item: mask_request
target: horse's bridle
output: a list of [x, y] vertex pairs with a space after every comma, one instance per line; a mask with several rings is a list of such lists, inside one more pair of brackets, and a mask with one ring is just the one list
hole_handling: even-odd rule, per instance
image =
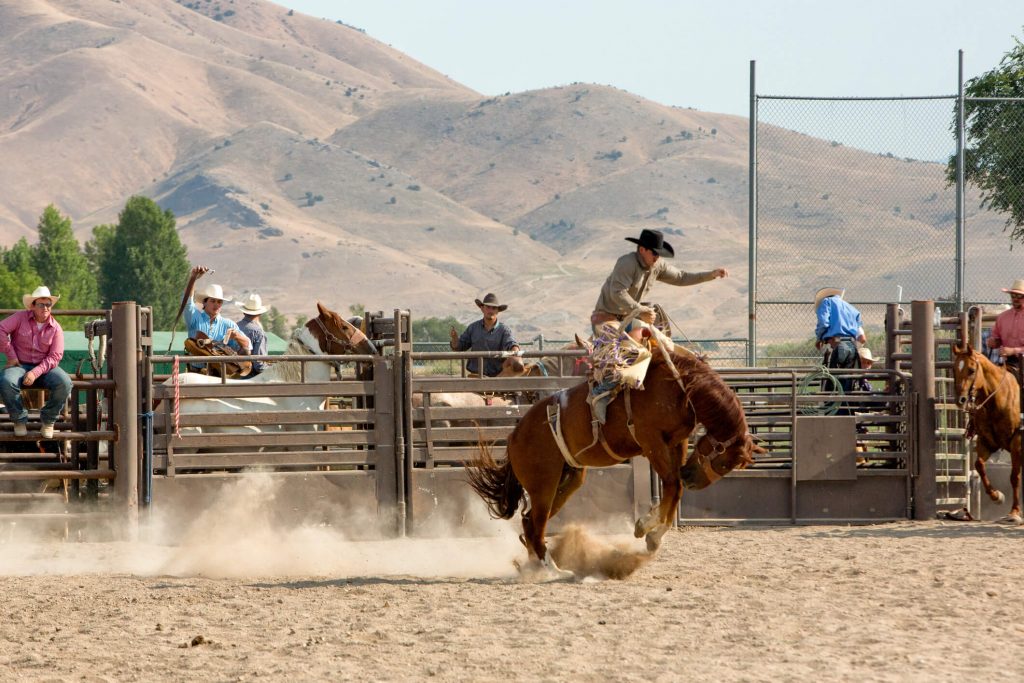
[[320, 317], [318, 316], [312, 320], [317, 323], [328, 343], [340, 345], [342, 349], [337, 355], [343, 355], [349, 353], [353, 348], [352, 344], [349, 341], [342, 339], [327, 329]]
[[976, 364], [975, 376], [971, 384], [967, 402], [964, 408], [965, 412], [972, 416], [976, 414], [984, 405], [996, 395], [1005, 378], [1010, 374], [1005, 366], [1001, 368], [1002, 372], [999, 383], [980, 404], [975, 404], [975, 396], [981, 382], [981, 378], [983, 371], [981, 364]]

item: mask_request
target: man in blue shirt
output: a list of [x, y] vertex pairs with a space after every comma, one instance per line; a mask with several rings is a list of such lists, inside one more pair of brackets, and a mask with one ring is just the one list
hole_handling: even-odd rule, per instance
[[[483, 319], [472, 322], [460, 336], [453, 326], [450, 330], [450, 348], [455, 351], [507, 351], [518, 353], [520, 349], [509, 328], [498, 320], [498, 314], [509, 307], [504, 304], [500, 304], [496, 295], [488, 292], [482, 300], [476, 298], [475, 302], [483, 314]], [[499, 358], [486, 358], [484, 364], [484, 376], [493, 377], [501, 372], [503, 361]], [[479, 373], [479, 359], [475, 358], [467, 361], [467, 370], [472, 373]]]
[[191, 270], [194, 277], [189, 280], [191, 284], [186, 296], [187, 302], [184, 312], [189, 338], [196, 338], [197, 332], [202, 332], [215, 341], [230, 345], [234, 349], [249, 352], [252, 343], [239, 329], [235, 322], [220, 315], [221, 308], [226, 297], [221, 286], [217, 284], [208, 284], [195, 295], [202, 303], [202, 308], [198, 307], [193, 299], [193, 292], [196, 280], [210, 270], [204, 266], [196, 266]]
[[[860, 311], [843, 299], [845, 290], [827, 287], [819, 290], [815, 296], [815, 306], [817, 321], [815, 333], [816, 339], [816, 348], [820, 350], [827, 346], [828, 368], [861, 368], [856, 342], [865, 343], [866, 339], [862, 325]], [[852, 380], [844, 379], [842, 383], [844, 390], [849, 391], [852, 387]]]

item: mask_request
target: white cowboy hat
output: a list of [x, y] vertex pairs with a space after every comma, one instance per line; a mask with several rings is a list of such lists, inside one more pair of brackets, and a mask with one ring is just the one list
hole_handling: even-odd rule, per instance
[[222, 287], [218, 284], [209, 284], [195, 294], [196, 298], [201, 302], [209, 298], [217, 299], [222, 301], [227, 300]]
[[842, 299], [846, 290], [829, 287], [825, 287], [817, 291], [815, 295], [815, 301], [814, 306], [816, 310], [821, 302], [828, 297], [837, 295]]
[[269, 306], [264, 306], [261, 298], [258, 293], [250, 293], [244, 301], [237, 301], [233, 303], [244, 313], [250, 315], [261, 315], [269, 310]]
[[59, 300], [60, 296], [53, 296], [47, 286], [38, 286], [32, 293], [23, 295], [23, 304], [26, 309], [31, 309], [35, 300], [41, 298], [49, 298], [54, 305]]
[[871, 351], [869, 347], [863, 346], [859, 348], [858, 352], [861, 358], [861, 359], [873, 362], [876, 360]]
[[1010, 288], [1003, 288], [1002, 291], [1006, 293], [1013, 293], [1020, 294], [1024, 295], [1024, 279], [1016, 279], [1012, 284]]

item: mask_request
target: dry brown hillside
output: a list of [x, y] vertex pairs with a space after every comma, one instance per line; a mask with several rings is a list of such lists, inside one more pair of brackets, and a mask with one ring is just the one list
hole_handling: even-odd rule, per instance
[[[580, 84], [494, 97], [482, 96], [347, 25], [302, 15], [265, 0], [21, 0], [0, 4], [0, 156], [0, 240], [31, 239], [41, 210], [51, 201], [72, 217], [82, 242], [96, 224], [114, 221], [127, 196], [142, 192], [173, 211], [193, 261], [210, 264], [228, 290], [256, 289], [283, 312], [309, 315], [316, 299], [345, 312], [351, 304], [472, 320], [474, 298], [493, 290], [512, 305], [505, 317], [526, 339], [539, 332], [563, 338], [582, 330], [612, 260], [632, 247], [623, 240], [646, 227], [662, 228], [676, 248], [676, 264], [689, 271], [727, 266], [733, 277], [692, 288], [657, 287], [654, 294], [689, 337], [745, 336], [747, 321], [747, 119], [667, 106], [610, 87]], [[817, 285], [842, 283], [867, 299], [885, 300], [899, 281], [911, 296], [946, 296], [952, 257], [950, 202], [941, 164], [888, 159], [781, 129], [764, 128], [759, 179], [762, 271], [759, 293], [780, 300], [805, 300]], [[991, 259], [997, 269], [1013, 269], [998, 219], [978, 213], [976, 197], [968, 202], [977, 258]], [[788, 328], [777, 336], [807, 337], [805, 330]]]

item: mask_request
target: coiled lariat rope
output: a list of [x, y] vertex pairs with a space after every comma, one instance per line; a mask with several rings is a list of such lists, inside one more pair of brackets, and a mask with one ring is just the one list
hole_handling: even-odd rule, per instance
[[[841, 382], [823, 364], [814, 372], [807, 375], [798, 382], [797, 393], [801, 395], [826, 393], [841, 396], [845, 394]], [[825, 402], [820, 405], [809, 405], [801, 406], [798, 411], [800, 415], [820, 415], [827, 416], [837, 414], [842, 403], [841, 399], [835, 401]]]

